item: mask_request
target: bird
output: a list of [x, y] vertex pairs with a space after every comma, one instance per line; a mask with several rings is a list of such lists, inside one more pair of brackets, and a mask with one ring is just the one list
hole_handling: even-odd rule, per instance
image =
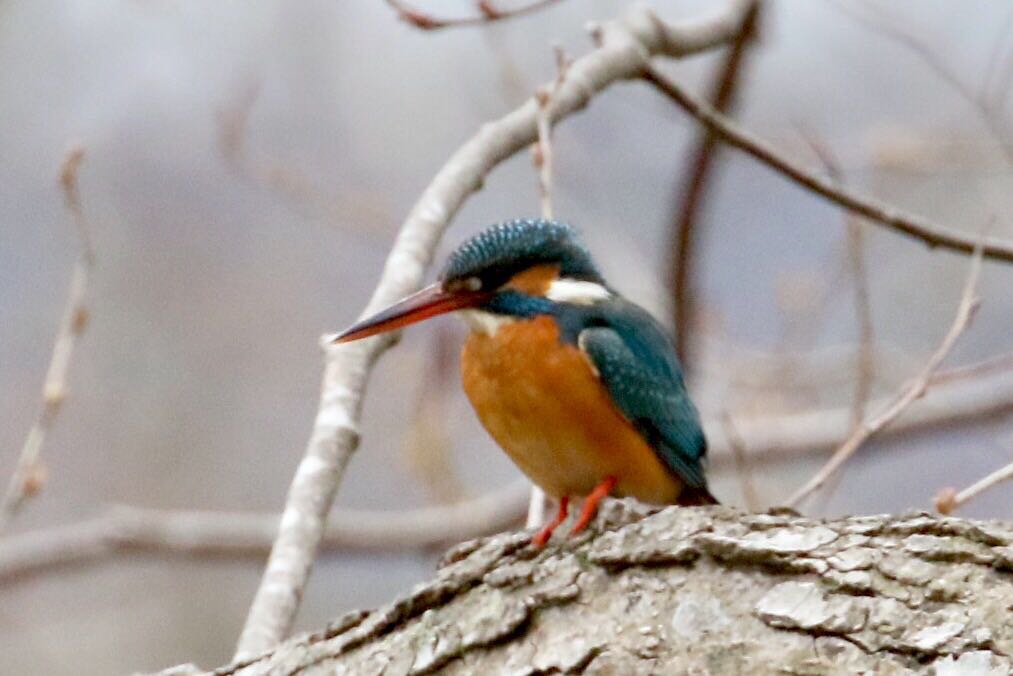
[[525, 217], [498, 223], [471, 237], [450, 254], [436, 282], [337, 334], [331, 341], [341, 343], [362, 339], [447, 313], [458, 313], [471, 329], [461, 352], [462, 386], [484, 428], [525, 475], [560, 504], [557, 515], [531, 538], [534, 545], [543, 546], [568, 516], [570, 499], [584, 497], [582, 510], [569, 535], [584, 531], [605, 496], [632, 497], [651, 504], [717, 505], [704, 476], [707, 444], [696, 407], [690, 399], [672, 342], [657, 319], [607, 284], [574, 227], [561, 221]]

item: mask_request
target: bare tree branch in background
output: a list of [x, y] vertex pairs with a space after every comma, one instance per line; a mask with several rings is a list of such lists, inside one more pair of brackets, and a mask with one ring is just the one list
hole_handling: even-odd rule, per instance
[[355, 233], [380, 234], [377, 225], [389, 223], [394, 218], [385, 201], [362, 186], [356, 186], [346, 193], [330, 194], [296, 165], [284, 162], [252, 147], [249, 138], [250, 117], [260, 92], [260, 86], [254, 79], [244, 82], [229, 102], [218, 113], [218, 139], [221, 153], [227, 167], [240, 179], [275, 196], [303, 217], [322, 222], [331, 227], [353, 224], [359, 226], [366, 225], [374, 227], [356, 228]]
[[[719, 139], [709, 128], [702, 128], [694, 150], [689, 154], [685, 172], [679, 179], [678, 198], [672, 215], [672, 252], [670, 271], [670, 286], [673, 296], [673, 321], [676, 351], [686, 373], [691, 373], [695, 367], [692, 357], [694, 347], [691, 341], [697, 321], [694, 263], [697, 257], [700, 235], [697, 225], [706, 199], [709, 180], [720, 149]], [[747, 5], [741, 29], [724, 58], [710, 98], [714, 109], [723, 114], [733, 110], [736, 91], [750, 46], [758, 34], [762, 0], [755, 0]]]
[[411, 420], [405, 442], [405, 454], [413, 471], [436, 500], [442, 504], [454, 504], [464, 499], [466, 492], [452, 461], [450, 435], [446, 425], [450, 417], [450, 391], [454, 384], [450, 375], [455, 372], [456, 340], [458, 333], [451, 323], [441, 323], [436, 329], [428, 351], [429, 357], [420, 378], [415, 410]]
[[[269, 551], [278, 528], [279, 515], [267, 513], [165, 510], [115, 505], [99, 516], [77, 523], [0, 538], [0, 584], [16, 582], [44, 572], [111, 561], [119, 557], [141, 553], [163, 556], [182, 556], [208, 558], [261, 558]], [[347, 552], [360, 551], [411, 552], [436, 548], [511, 528], [522, 522], [527, 503], [528, 481], [520, 480], [501, 490], [451, 505], [418, 508], [391, 512], [339, 509], [331, 514], [320, 544], [321, 550]]]
[[[720, 137], [723, 141], [740, 150], [803, 187], [856, 214], [920, 241], [931, 247], [937, 247], [972, 255], [978, 243], [976, 239], [961, 232], [909, 213], [871, 197], [850, 190], [803, 167], [795, 160], [784, 155], [768, 143], [745, 130], [726, 117], [718, 113], [708, 104], [689, 93], [686, 89], [648, 63], [642, 76], [681, 108]], [[995, 238], [986, 238], [983, 244], [983, 256], [995, 260], [1013, 263], [1013, 242]]]
[[[1007, 164], [1013, 166], [1013, 148], [1008, 141], [1008, 131], [1002, 116], [1002, 103], [1008, 93], [1008, 89], [1000, 87], [990, 93], [989, 86], [994, 66], [998, 59], [999, 45], [993, 52], [980, 89], [976, 90], [951, 68], [933, 44], [912, 32], [907, 22], [897, 17], [891, 17], [881, 8], [865, 2], [857, 3], [863, 8], [859, 12], [856, 7], [835, 0], [831, 0], [831, 4], [847, 17], [872, 32], [888, 39], [908, 50], [965, 100], [975, 112], [985, 128], [994, 139]], [[1012, 13], [1005, 24], [1008, 29]], [[1005, 28], [1000, 34], [1000, 42], [1005, 32]]]
[[1002, 354], [982, 361], [937, 372], [932, 379], [932, 385], [946, 383], [969, 378], [976, 378], [993, 374], [1007, 372], [1013, 372], [1013, 354]]
[[960, 337], [969, 326], [980, 303], [977, 293], [977, 285], [982, 263], [981, 247], [974, 254], [954, 321], [940, 345], [931, 356], [914, 382], [904, 388], [894, 399], [891, 404], [873, 418], [865, 420], [833, 455], [829, 461], [807, 482], [788, 499], [785, 505], [793, 507], [822, 486], [869, 438], [888, 425], [912, 403], [923, 396], [929, 388], [932, 376]]
[[396, 11], [400, 19], [409, 23], [416, 28], [424, 30], [433, 30], [452, 27], [468, 27], [507, 19], [532, 13], [558, 2], [560, 0], [536, 0], [511, 8], [500, 8], [499, 3], [492, 0], [476, 0], [475, 4], [478, 11], [477, 15], [452, 18], [435, 16], [415, 7], [408, 3], [401, 0], [386, 0], [387, 4]]
[[[865, 417], [865, 406], [870, 394], [875, 372], [875, 341], [864, 249], [864, 225], [861, 219], [849, 213], [846, 218], [848, 258], [854, 282], [854, 292], [856, 316], [859, 328], [859, 351], [857, 357], [857, 377], [852, 403], [852, 427], [856, 429]], [[823, 163], [828, 174], [841, 185], [845, 184], [844, 174], [841, 164], [828, 145], [821, 140], [811, 135], [806, 135], [807, 140], [813, 150]]]
[[952, 488], [943, 488], [935, 498], [935, 507], [941, 514], [949, 514], [979, 495], [1003, 482], [1013, 479], [1013, 463], [1010, 463], [971, 485], [958, 493]]
[[[333, 345], [326, 341], [326, 364], [318, 413], [307, 449], [292, 482], [277, 536], [263, 577], [251, 607], [237, 649], [237, 659], [260, 653], [279, 642], [290, 630], [324, 530], [327, 515], [348, 462], [359, 441], [358, 426], [364, 389], [374, 362], [396, 339], [389, 334], [349, 344]], [[494, 167], [537, 139], [538, 102], [533, 99], [497, 121], [487, 123], [449, 159], [432, 181], [406, 219], [390, 253], [377, 288], [363, 314], [370, 314], [418, 289], [443, 232], [466, 198], [481, 186], [485, 177]], [[553, 97], [553, 122], [585, 107], [594, 95], [616, 81], [638, 77], [652, 53], [676, 57], [697, 53], [723, 44], [736, 34], [741, 22], [741, 5], [731, 4], [712, 15], [681, 24], [664, 23], [645, 7], [633, 8], [622, 20], [605, 23], [596, 30], [599, 46], [572, 64]]]
[[83, 212], [78, 181], [78, 172], [85, 155], [85, 148], [76, 145], [67, 152], [62, 163], [59, 181], [64, 197], [65, 206], [77, 230], [81, 245], [81, 252], [74, 267], [62, 317], [56, 336], [42, 391], [41, 409], [28, 434], [19, 454], [17, 463], [0, 506], [0, 532], [4, 529], [28, 499], [42, 490], [46, 480], [46, 468], [41, 458], [42, 447], [67, 396], [67, 375], [77, 342], [87, 327], [89, 315], [86, 300], [89, 278], [94, 265], [95, 257], [89, 224]]
[[548, 219], [553, 219], [553, 181], [554, 163], [552, 141], [551, 137], [552, 133], [552, 100], [554, 95], [564, 78], [572, 60], [558, 44], [554, 49], [557, 71], [557, 77], [552, 83], [540, 86], [535, 93], [535, 99], [538, 105], [537, 126], [537, 141], [532, 147], [533, 162], [538, 173], [538, 182], [541, 217]]
[[[572, 61], [560, 45], [556, 45], [554, 50], [557, 72], [556, 79], [550, 84], [542, 85], [536, 89], [534, 98], [538, 106], [537, 123], [537, 139], [532, 148], [533, 162], [538, 175], [538, 188], [541, 217], [548, 219], [553, 219], [553, 193], [554, 159], [552, 143], [552, 99], [563, 80]], [[526, 524], [528, 528], [541, 527], [546, 521], [549, 498], [539, 486], [532, 484]]]
[[[785, 461], [838, 448], [851, 429], [851, 405], [837, 407], [805, 410], [789, 413], [749, 415], [734, 411], [736, 427], [743, 439], [747, 439], [751, 464]], [[1013, 412], [1013, 381], [1006, 372], [995, 375], [931, 386], [925, 397], [916, 401], [896, 421], [876, 434], [880, 438], [894, 437], [999, 419]], [[704, 427], [708, 431], [711, 465], [715, 469], [730, 466], [732, 462], [729, 440], [724, 435], [719, 421], [704, 415]], [[885, 397], [868, 402], [867, 410], [882, 410], [890, 406], [892, 399]]]

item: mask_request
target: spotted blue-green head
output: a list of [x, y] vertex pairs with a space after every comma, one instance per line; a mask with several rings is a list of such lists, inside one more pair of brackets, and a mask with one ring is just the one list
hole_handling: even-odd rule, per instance
[[436, 315], [457, 310], [479, 310], [492, 315], [529, 315], [545, 311], [550, 304], [568, 302], [585, 304], [606, 298], [609, 294], [605, 282], [574, 229], [569, 225], [558, 221], [542, 219], [516, 219], [494, 225], [465, 241], [450, 255], [435, 284], [356, 324], [336, 337], [337, 342], [351, 341], [402, 327]]

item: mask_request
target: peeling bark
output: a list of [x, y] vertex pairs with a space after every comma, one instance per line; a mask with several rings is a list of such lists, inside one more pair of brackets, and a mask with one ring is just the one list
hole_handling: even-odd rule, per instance
[[[651, 509], [628, 501], [611, 501], [603, 509], [593, 530], [572, 540], [556, 540], [541, 551], [527, 547], [528, 533], [509, 533], [466, 543], [449, 552], [435, 577], [381, 610], [352, 612], [318, 632], [297, 637], [256, 658], [210, 672], [218, 675], [301, 674], [528, 674], [768, 674], [1009, 674], [1013, 669], [1013, 524], [938, 517], [923, 513], [894, 516], [868, 516], [822, 521], [789, 513], [745, 514], [724, 507]], [[206, 673], [186, 666], [162, 674]]]

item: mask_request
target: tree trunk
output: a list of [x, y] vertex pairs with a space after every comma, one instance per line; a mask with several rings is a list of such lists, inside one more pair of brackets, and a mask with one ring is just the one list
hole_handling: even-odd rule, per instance
[[436, 577], [383, 609], [349, 613], [321, 631], [296, 638], [253, 660], [221, 668], [218, 674], [537, 674], [560, 673], [611, 674], [856, 674], [1009, 674], [1013, 665], [1013, 524], [944, 518], [922, 513], [899, 516], [871, 516], [822, 521], [787, 513], [743, 514], [724, 507], [650, 509], [624, 500], [606, 503], [593, 531], [572, 540], [558, 538], [542, 551], [527, 547], [528, 533], [509, 533], [460, 545], [448, 554]]

